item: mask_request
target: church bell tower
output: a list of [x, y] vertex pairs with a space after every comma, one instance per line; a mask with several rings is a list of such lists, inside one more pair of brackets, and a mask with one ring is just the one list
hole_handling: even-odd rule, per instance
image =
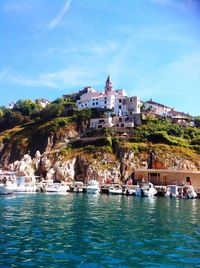
[[111, 92], [112, 90], [112, 83], [110, 77], [110, 75], [109, 75], [106, 81], [105, 88], [105, 93]]

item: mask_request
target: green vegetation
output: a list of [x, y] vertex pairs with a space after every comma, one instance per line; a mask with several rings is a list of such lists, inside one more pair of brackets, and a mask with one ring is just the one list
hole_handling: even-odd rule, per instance
[[[195, 154], [200, 155], [200, 117], [195, 117], [195, 127], [182, 127], [178, 124], [174, 124], [165, 118], [147, 118], [143, 124], [129, 131], [127, 137], [121, 137], [116, 129], [101, 128], [97, 130], [89, 128], [90, 119], [105, 116], [106, 109], [87, 109], [77, 110], [75, 102], [70, 97], [58, 99], [48, 105], [44, 108], [41, 107], [39, 101], [23, 100], [19, 100], [11, 110], [4, 107], [0, 107], [0, 141], [7, 145], [10, 151], [12, 147], [16, 154], [24, 150], [24, 152], [30, 151], [33, 156], [38, 149], [43, 153], [49, 141], [48, 138], [51, 137], [51, 148], [60, 148], [60, 152], [61, 156], [66, 157], [70, 155], [85, 154], [92, 159], [92, 154], [99, 152], [99, 157], [102, 157], [102, 151], [111, 154], [117, 153], [117, 148], [128, 149], [133, 150], [134, 154], [149, 154], [150, 150], [155, 150], [163, 153], [171, 151], [186, 155], [195, 159]], [[63, 142], [62, 137], [65, 137], [66, 132], [72, 129], [75, 130], [86, 139], [83, 140], [76, 140], [67, 145]]]
[[150, 142], [156, 144], [158, 143], [163, 144], [179, 146], [181, 146], [195, 149], [195, 147], [190, 147], [196, 145], [200, 145], [200, 130], [199, 128], [191, 127], [181, 127], [180, 125], [171, 123], [167, 119], [163, 118], [149, 118], [146, 123], [134, 129], [132, 133], [132, 137], [128, 141], [139, 143], [144, 142]]

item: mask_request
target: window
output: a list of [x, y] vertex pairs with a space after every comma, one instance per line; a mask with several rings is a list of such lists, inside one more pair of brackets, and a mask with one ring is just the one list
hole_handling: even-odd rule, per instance
[[122, 107], [120, 104], [118, 108], [121, 109]]
[[108, 102], [105, 100], [104, 103], [105, 104]]
[[94, 106], [95, 104], [96, 103], [91, 104]]
[[121, 124], [121, 127], [124, 127], [124, 124]]
[[130, 102], [134, 101], [132, 100], [134, 99], [130, 99]]
[[186, 182], [189, 183], [190, 181], [190, 177], [186, 177]]
[[119, 99], [119, 103], [123, 102], [121, 101], [123, 100]]

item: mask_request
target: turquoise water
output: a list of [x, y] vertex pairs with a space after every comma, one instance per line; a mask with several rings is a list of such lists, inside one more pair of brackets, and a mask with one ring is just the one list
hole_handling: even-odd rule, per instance
[[42, 194], [13, 196], [8, 197], [0, 196], [0, 268], [13, 267], [200, 267], [200, 200], [181, 200], [162, 198], [149, 199], [145, 198], [101, 195], [72, 194], [66, 195], [48, 195]]

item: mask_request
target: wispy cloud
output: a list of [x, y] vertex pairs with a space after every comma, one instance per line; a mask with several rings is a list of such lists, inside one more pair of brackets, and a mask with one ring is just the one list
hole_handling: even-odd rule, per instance
[[69, 9], [71, 2], [71, 0], [67, 0], [64, 6], [60, 11], [58, 15], [48, 24], [48, 29], [52, 30], [53, 29], [59, 25], [62, 19]]
[[169, 63], [143, 76], [143, 80], [137, 81], [136, 88], [139, 84], [139, 86], [145, 88], [145, 87], [154, 89], [153, 95], [159, 97], [168, 96], [173, 98], [173, 100], [179, 100], [182, 98], [195, 98], [199, 90], [198, 86], [200, 82], [200, 52], [195, 52], [197, 53], [192, 53], [181, 57], [175, 61]]
[[37, 7], [38, 5], [38, 3], [33, 1], [23, 1], [20, 0], [16, 1], [10, 1], [6, 3], [5, 2], [4, 9], [7, 12], [15, 12], [15, 13], [31, 11]]
[[64, 89], [72, 87], [83, 87], [87, 85], [95, 85], [99, 84], [99, 79], [98, 75], [102, 70], [98, 67], [84, 67], [86, 66], [80, 67], [75, 66], [71, 67], [55, 72], [45, 73], [40, 74], [37, 76], [31, 78], [12, 71], [8, 68], [5, 68], [0, 74], [0, 84], [10, 84], [19, 86], [34, 87], [49, 88]]
[[195, 10], [199, 5], [199, 1], [197, 0], [184, 0], [180, 1], [176, 0], [150, 0], [150, 2], [161, 5], [167, 6], [171, 8], [176, 9], [183, 12], [192, 10], [196, 11]]

